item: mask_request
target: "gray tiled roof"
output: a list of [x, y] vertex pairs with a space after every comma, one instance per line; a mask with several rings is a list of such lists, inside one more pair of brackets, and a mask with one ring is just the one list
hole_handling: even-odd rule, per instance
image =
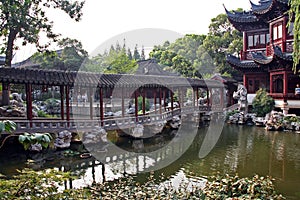
[[206, 87], [206, 83], [213, 87], [222, 87], [217, 81], [187, 78], [173, 76], [143, 75], [115, 74], [101, 74], [86, 72], [63, 71], [57, 70], [47, 70], [23, 68], [6, 68], [2, 67], [0, 70], [0, 82], [6, 82], [18, 84], [22, 84], [29, 83], [39, 85], [77, 85], [82, 86], [105, 87], [156, 87], [160, 85], [167, 87], [187, 87], [191, 86]]

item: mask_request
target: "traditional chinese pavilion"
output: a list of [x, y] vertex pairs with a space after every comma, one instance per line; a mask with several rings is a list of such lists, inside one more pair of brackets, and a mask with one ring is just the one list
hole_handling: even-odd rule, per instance
[[256, 92], [259, 88], [265, 88], [275, 100], [275, 108], [282, 109], [285, 114], [290, 113], [299, 113], [300, 109], [300, 96], [295, 94], [295, 89], [300, 82], [299, 74], [294, 74], [292, 69], [293, 63], [292, 57], [293, 47], [293, 23], [289, 26], [287, 26], [289, 18], [286, 12], [289, 9], [288, 0], [260, 0], [257, 5], [251, 2], [251, 10], [241, 12], [233, 11], [229, 11], [225, 8], [227, 16], [230, 22], [235, 28], [243, 33], [243, 48], [240, 53], [240, 57], [229, 55], [226, 60], [231, 66], [243, 73], [243, 83], [248, 91], [248, 101], [251, 104]]

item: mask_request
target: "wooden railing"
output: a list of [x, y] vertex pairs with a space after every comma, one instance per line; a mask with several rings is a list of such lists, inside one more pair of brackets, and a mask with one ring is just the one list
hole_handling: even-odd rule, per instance
[[68, 121], [60, 119], [51, 119], [47, 118], [43, 119], [35, 119], [31, 121], [26, 119], [18, 118], [17, 119], [11, 118], [17, 125], [17, 132], [30, 132], [45, 131], [66, 130], [64, 129], [73, 130], [80, 129], [84, 130], [91, 129], [97, 126], [101, 126], [102, 125], [104, 129], [108, 130], [112, 130], [128, 128], [134, 127], [137, 124], [151, 124], [163, 121], [170, 121], [174, 116], [184, 114], [200, 113], [204, 113], [210, 111], [222, 111], [221, 106], [213, 105], [212, 107], [206, 106], [200, 106], [196, 107], [192, 106], [181, 108], [176, 108], [173, 110], [165, 111], [160, 114], [156, 112], [151, 112], [145, 115], [141, 115], [137, 117], [133, 116], [134, 115], [123, 117], [117, 117], [105, 118], [102, 122], [99, 118], [91, 120], [92, 119], [73, 119]]

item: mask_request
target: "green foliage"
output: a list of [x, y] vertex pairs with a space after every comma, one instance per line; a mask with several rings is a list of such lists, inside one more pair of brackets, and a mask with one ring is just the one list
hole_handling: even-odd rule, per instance
[[37, 113], [38, 117], [47, 117], [47, 115], [44, 111], [40, 110], [38, 110]]
[[20, 135], [18, 139], [19, 141], [23, 146], [25, 150], [28, 150], [31, 145], [36, 144], [41, 144], [43, 148], [48, 148], [48, 147], [51, 142], [51, 141], [53, 138], [50, 133], [35, 133], [31, 134], [27, 133], [22, 134], [24, 135]]
[[82, 47], [82, 43], [75, 39], [65, 38], [58, 42], [58, 46], [63, 49], [56, 51], [52, 51], [38, 52], [33, 55], [32, 59], [34, 63], [38, 63], [39, 64], [41, 68], [50, 69], [56, 69], [65, 70], [78, 71], [81, 65], [86, 58], [87, 58], [88, 54]]
[[230, 116], [232, 116], [237, 113], [239, 113], [239, 111], [237, 110], [232, 110], [234, 111], [230, 111], [226, 113], [226, 120], [228, 120]]
[[133, 58], [137, 61], [139, 61], [141, 58], [141, 56], [138, 50], [138, 45], [136, 44], [133, 55]]
[[16, 130], [17, 126], [16, 123], [10, 120], [2, 120], [4, 121], [0, 121], [0, 134], [4, 132], [8, 132], [11, 133]]
[[30, 199], [34, 200], [47, 199], [88, 199], [89, 195], [87, 191], [81, 190], [80, 191], [74, 190], [64, 190], [60, 193], [60, 188], [63, 188], [64, 181], [74, 178], [69, 172], [62, 172], [54, 170], [46, 170], [38, 172], [29, 169], [25, 169], [19, 172], [20, 174], [15, 176], [11, 179], [1, 178], [0, 176], [0, 199], [6, 200], [7, 199]]
[[234, 28], [228, 20], [226, 14], [221, 14], [212, 19], [209, 27], [209, 31], [208, 35], [200, 35], [190, 34], [186, 35], [182, 38], [177, 39], [174, 43], [167, 42], [161, 46], [156, 46], [149, 54], [151, 58], [157, 59], [159, 63], [165, 66], [165, 70], [173, 71], [177, 72], [186, 77], [195, 77], [202, 78], [204, 74], [211, 74], [218, 72], [222, 74], [226, 73], [232, 76], [237, 76], [241, 74], [231, 67], [226, 61], [226, 54], [232, 54], [239, 55], [239, 52], [242, 48], [242, 34]]
[[268, 95], [265, 89], [260, 88], [256, 93], [256, 95], [254, 99], [253, 100], [252, 104], [253, 108], [253, 112], [257, 114], [258, 117], [264, 117], [265, 115], [273, 110], [275, 103], [273, 98], [269, 96]]
[[[234, 76], [239, 75], [239, 72], [232, 68], [226, 61], [226, 54], [232, 54], [239, 55], [239, 52], [242, 48], [242, 33], [235, 29], [229, 21], [226, 14], [219, 14], [216, 18], [211, 19], [211, 23], [209, 26], [209, 32], [207, 36], [203, 42], [203, 46], [210, 56], [214, 64], [217, 68], [218, 72], [222, 74], [226, 72]], [[242, 11], [239, 8], [238, 11]]]
[[[139, 96], [138, 99], [138, 109], [139, 111], [142, 110], [143, 97], [141, 96]], [[148, 98], [145, 98], [145, 111], [149, 111], [150, 109], [150, 103]]]
[[119, 48], [116, 48], [112, 45], [110, 49], [109, 53], [105, 52], [87, 60], [84, 64], [84, 69], [82, 70], [93, 72], [103, 73], [116, 74], [131, 74], [135, 72], [138, 66], [136, 62], [136, 60], [132, 59], [132, 56], [129, 48], [127, 54], [125, 48], [121, 48], [117, 46]]
[[216, 200], [227, 199], [276, 199], [283, 199], [285, 198], [281, 195], [276, 194], [273, 183], [272, 184], [273, 179], [270, 177], [260, 177], [257, 175], [251, 178], [240, 178], [237, 176], [232, 176], [226, 175], [224, 176], [218, 175], [210, 178], [210, 181], [203, 190], [203, 192], [205, 195], [205, 199], [212, 199]]
[[[50, 44], [50, 41], [56, 41], [59, 35], [53, 32], [53, 24], [51, 20], [50, 21], [45, 11], [50, 8], [58, 9], [63, 11], [69, 15], [69, 16], [77, 21], [81, 20], [82, 12], [81, 13], [84, 1], [55, 0], [49, 0], [45, 1], [39, 0], [15, 0], [13, 1], [1, 1], [0, 6], [0, 36], [2, 40], [1, 45], [1, 53], [6, 53], [6, 58], [5, 65], [9, 67], [11, 66], [11, 62], [14, 49], [18, 49], [17, 48], [14, 43], [16, 39], [21, 39], [22, 43], [24, 46], [29, 43], [31, 44], [35, 44], [39, 50], [47, 48]], [[44, 43], [39, 42], [41, 33], [45, 33], [46, 37], [50, 39], [48, 43], [42, 44]]]
[[297, 116], [284, 116], [283, 120], [290, 123], [291, 122], [300, 122], [300, 118]]
[[[200, 185], [194, 184], [193, 187], [188, 187], [190, 182], [182, 182], [177, 190], [171, 186], [169, 182], [162, 182], [164, 178], [162, 175], [159, 180], [154, 179], [153, 173], [150, 173], [148, 180], [143, 183], [138, 182], [131, 176], [111, 182], [106, 182], [99, 184], [95, 184], [84, 188], [64, 190], [58, 188], [63, 186], [64, 181], [75, 178], [69, 173], [52, 170], [46, 170], [38, 172], [29, 169], [25, 169], [11, 179], [6, 179], [0, 176], [0, 198], [3, 199], [101, 199], [105, 200], [112, 199], [215, 199], [275, 199], [273, 200], [285, 199], [281, 195], [277, 194], [274, 188], [273, 181], [270, 177], [263, 177], [255, 176], [251, 178], [239, 178], [238, 176], [220, 175], [210, 177], [203, 190]], [[199, 180], [199, 177], [193, 177], [188, 181]]]
[[299, 68], [296, 67], [298, 66], [300, 59], [300, 1], [298, 0], [289, 0], [290, 9], [289, 12], [289, 27], [291, 24], [291, 22], [294, 22], [293, 29], [294, 34], [293, 51], [293, 68], [295, 72], [299, 71]]
[[183, 37], [178, 39], [173, 43], [166, 41], [163, 45], [155, 46], [149, 54], [150, 58], [155, 58], [158, 62], [160, 64], [164, 66], [164, 70], [172, 72], [176, 72], [180, 74], [185, 77], [195, 77], [202, 78], [201, 74], [208, 73], [213, 73], [215, 69], [210, 67], [213, 65], [209, 56], [201, 46], [205, 37], [205, 35], [188, 34]]

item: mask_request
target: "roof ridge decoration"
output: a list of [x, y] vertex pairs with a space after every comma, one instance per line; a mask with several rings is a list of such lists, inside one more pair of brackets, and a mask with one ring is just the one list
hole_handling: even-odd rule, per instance
[[258, 14], [264, 14], [270, 11], [275, 3], [276, 0], [260, 0], [258, 3], [260, 4], [256, 4], [254, 3], [250, 0], [250, 2], [253, 13]]
[[233, 55], [229, 54], [228, 54], [226, 58], [227, 62], [231, 65], [236, 69], [240, 71], [251, 71], [253, 70], [258, 71], [262, 71], [263, 69], [259, 67], [259, 65], [253, 61], [248, 61], [246, 62], [242, 61], [237, 57]]
[[257, 22], [258, 20], [258, 19], [253, 13], [250, 9], [250, 11], [244, 11], [240, 12], [236, 11], [230, 11], [226, 8], [224, 4], [223, 5], [223, 6], [227, 15], [230, 21], [231, 20], [237, 22]]
[[274, 52], [274, 56], [283, 60], [291, 61], [292, 62], [293, 60], [292, 55], [288, 55], [288, 56], [282, 52], [282, 51], [281, 47], [277, 45], [273, 45]]
[[273, 60], [273, 58], [270, 58], [266, 56], [263, 52], [251, 52], [254, 63], [255, 62], [259, 64], [261, 64], [265, 65], [271, 63]]

